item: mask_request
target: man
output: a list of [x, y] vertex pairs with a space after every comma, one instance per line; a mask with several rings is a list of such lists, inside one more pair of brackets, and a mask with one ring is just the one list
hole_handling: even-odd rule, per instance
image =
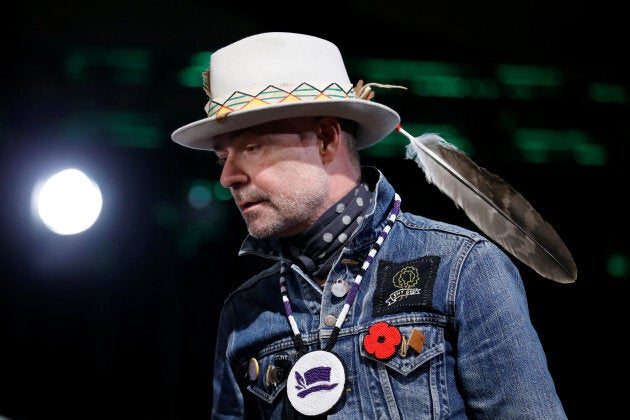
[[229, 188], [250, 232], [238, 254], [269, 258], [270, 267], [245, 282], [226, 299], [221, 315], [215, 355], [212, 418], [293, 418], [325, 416], [332, 419], [516, 418], [545, 419], [566, 418], [548, 369], [545, 354], [529, 317], [525, 291], [517, 268], [503, 251], [480, 234], [403, 211], [400, 197], [378, 168], [360, 166], [358, 151], [380, 141], [400, 123], [397, 112], [370, 100], [373, 95], [364, 85], [351, 85], [338, 47], [326, 40], [294, 33], [265, 33], [244, 38], [213, 53], [204, 86], [210, 98], [206, 108], [208, 117], [175, 130], [172, 140], [187, 147], [214, 151], [222, 164], [221, 185]]

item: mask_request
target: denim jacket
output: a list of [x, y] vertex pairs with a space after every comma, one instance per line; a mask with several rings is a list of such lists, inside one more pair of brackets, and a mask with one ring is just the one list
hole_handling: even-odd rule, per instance
[[[502, 250], [478, 233], [404, 212], [404, 196], [401, 210], [390, 232], [366, 272], [332, 349], [345, 365], [346, 379], [344, 395], [328, 414], [328, 419], [434, 419], [443, 418], [516, 419], [565, 419], [566, 415], [556, 392], [543, 349], [529, 316], [526, 295], [518, 269]], [[288, 374], [297, 352], [281, 296], [279, 284], [280, 260], [288, 263], [277, 240], [259, 240], [249, 237], [243, 243], [239, 255], [256, 255], [271, 259], [274, 264], [244, 283], [227, 298], [220, 317], [214, 368], [212, 416], [216, 419], [239, 418], [299, 418], [287, 411], [286, 383]], [[363, 223], [347, 241], [323, 288], [294, 264], [285, 274], [293, 315], [304, 342], [310, 351], [324, 348], [346, 299], [331, 294], [331, 287], [337, 280], [352, 285], [367, 254], [383, 229], [396, 193], [384, 176], [375, 168], [364, 168], [364, 174], [372, 174], [375, 194]], [[376, 358], [362, 343], [370, 327], [379, 321], [398, 329], [404, 341], [391, 358]], [[418, 331], [424, 339], [423, 346], [403, 346]]]

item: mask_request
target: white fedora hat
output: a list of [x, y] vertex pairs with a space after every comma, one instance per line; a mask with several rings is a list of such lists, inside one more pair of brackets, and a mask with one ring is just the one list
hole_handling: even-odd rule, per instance
[[208, 117], [188, 124], [174, 131], [170, 137], [177, 143], [194, 149], [213, 150], [213, 136], [279, 119], [304, 116], [333, 116], [358, 122], [357, 141], [360, 150], [378, 142], [396, 128], [400, 121], [399, 115], [387, 106], [370, 101], [373, 93], [359, 82], [355, 88], [350, 81], [339, 49], [329, 41], [309, 35], [281, 32], [271, 32], [251, 36], [240, 40], [218, 50], [211, 55], [209, 69], [204, 74], [204, 88], [210, 99], [204, 108]]

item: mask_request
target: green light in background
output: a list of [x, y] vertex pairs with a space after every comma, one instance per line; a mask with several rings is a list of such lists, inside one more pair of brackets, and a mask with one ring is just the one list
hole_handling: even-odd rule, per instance
[[525, 100], [531, 100], [535, 99], [538, 95], [535, 89], [530, 86], [526, 85], [508, 85], [504, 90], [506, 96], [512, 99]]
[[111, 132], [114, 144], [125, 147], [140, 148], [156, 148], [162, 146], [163, 138], [161, 131], [144, 116], [137, 113], [127, 112], [122, 112], [118, 113], [107, 113], [105, 120], [105, 127]]
[[592, 83], [588, 85], [588, 95], [594, 102], [603, 103], [612, 103], [627, 104], [629, 101], [629, 95], [627, 87], [622, 85], [598, 83]]
[[[457, 98], [469, 97], [486, 98], [496, 98], [499, 94], [499, 89], [496, 81], [486, 78], [463, 77], [465, 69], [453, 64], [440, 62], [402, 60], [363, 59], [348, 60], [355, 73], [364, 75], [366, 83], [375, 82], [387, 84], [402, 85], [406, 87], [414, 94], [419, 96]], [[379, 87], [373, 88], [381, 91]]]
[[408, 143], [407, 138], [402, 134], [396, 131], [394, 131], [377, 143], [367, 148], [360, 151], [360, 155], [379, 157], [405, 157], [405, 147]]
[[107, 142], [119, 146], [137, 148], [156, 148], [161, 146], [165, 140], [159, 127], [154, 124], [153, 119], [150, 115], [130, 112], [83, 112], [71, 116], [63, 123], [60, 135], [69, 141], [78, 141], [82, 143]]
[[219, 181], [216, 181], [214, 185], [214, 193], [218, 200], [227, 201], [232, 199], [232, 196], [229, 189], [222, 186]]
[[494, 99], [499, 98], [500, 94], [500, 89], [499, 85], [496, 81], [489, 78], [476, 78], [471, 80], [471, 85], [472, 97], [482, 99]]
[[223, 231], [223, 226], [220, 224], [211, 225], [208, 223], [199, 222], [193, 225], [188, 225], [180, 228], [177, 240], [177, 248], [180, 255], [186, 258], [192, 258], [198, 255], [201, 245], [221, 235]]
[[224, 203], [220, 203], [212, 200], [212, 192], [215, 187], [216, 181], [202, 179], [192, 181], [187, 192], [188, 203], [193, 209], [187, 207], [183, 209], [166, 202], [160, 202], [153, 206], [153, 216], [158, 225], [170, 232], [173, 236], [179, 255], [188, 258], [197, 256], [202, 246], [221, 237], [229, 226], [226, 222], [230, 216], [226, 210], [230, 208]]
[[616, 278], [625, 278], [629, 277], [630, 273], [630, 260], [627, 255], [619, 254], [614, 254], [609, 257], [607, 264], [607, 270], [610, 275]]
[[209, 66], [211, 53], [213, 52], [207, 52], [203, 51], [205, 52], [198, 52], [192, 55], [190, 59], [190, 63], [191, 65], [202, 69], [202, 70], [206, 70]]
[[573, 149], [575, 161], [579, 164], [587, 166], [604, 166], [607, 162], [607, 155], [606, 150], [603, 146], [591, 143], [580, 143], [575, 145], [575, 148]]
[[549, 67], [539, 66], [509, 65], [499, 65], [496, 72], [499, 82], [505, 86], [504, 92], [509, 97], [513, 99], [526, 100], [531, 100], [541, 96], [558, 96], [559, 87], [564, 83], [563, 78], [561, 73], [558, 69]]
[[414, 80], [428, 76], [454, 76], [461, 77], [461, 70], [459, 66], [450, 63], [426, 61], [404, 60], [366, 59], [349, 60], [349, 64], [367, 75], [376, 79], [374, 80]]
[[[97, 48], [76, 49], [67, 56], [65, 64], [65, 69], [67, 77], [74, 81], [85, 82], [91, 79], [101, 79], [103, 76], [103, 72], [97, 69], [104, 68], [108, 70], [106, 74], [116, 82], [128, 84], [145, 84], [150, 81], [152, 74], [151, 70], [153, 58], [151, 52], [145, 49]], [[91, 71], [96, 74], [90, 75]]]
[[171, 205], [167, 203], [158, 203], [153, 210], [154, 216], [157, 222], [160, 226], [167, 227], [171, 227], [176, 225], [179, 218], [179, 214], [177, 210]]
[[179, 78], [180, 84], [186, 87], [197, 88], [201, 88], [203, 84], [202, 73], [198, 68], [192, 67], [188, 67], [183, 69], [179, 73]]
[[462, 98], [472, 96], [472, 89], [469, 82], [465, 79], [461, 77], [445, 76], [439, 76], [426, 76], [418, 80], [413, 80], [410, 87], [412, 92], [420, 96], [444, 97], [451, 98]]
[[192, 55], [190, 59], [190, 66], [187, 67], [181, 70], [179, 74], [179, 78], [180, 84], [186, 87], [200, 88], [202, 85], [202, 73], [208, 69], [211, 52], [200, 52]]
[[[417, 137], [424, 133], [435, 133], [441, 136], [448, 142], [454, 145], [468, 155], [472, 155], [473, 149], [471, 142], [460, 135], [456, 127], [448, 125], [435, 125], [412, 123], [406, 123], [403, 128], [414, 137]], [[368, 156], [393, 158], [406, 156], [406, 146], [410, 143], [406, 136], [396, 131], [394, 131], [387, 136], [382, 140], [374, 145], [362, 150], [360, 154]]]
[[576, 163], [583, 165], [605, 165], [607, 162], [607, 156], [606, 149], [602, 146], [591, 142], [586, 132], [579, 130], [524, 129], [519, 129], [514, 132], [513, 142], [516, 148], [520, 149], [526, 161], [534, 163], [542, 163], [549, 162], [552, 158], [552, 154], [558, 153], [572, 156]]
[[203, 180], [195, 180], [192, 184], [190, 189], [188, 193], [188, 201], [190, 205], [194, 208], [199, 209], [207, 207], [210, 202], [211, 202], [213, 197], [212, 192], [212, 185], [209, 181]]
[[220, 201], [228, 201], [232, 199], [232, 196], [229, 189], [222, 186], [218, 180], [211, 181], [209, 180], [199, 179], [192, 182], [191, 187], [188, 193], [188, 200], [190, 205], [195, 208], [199, 209], [207, 207], [208, 205], [214, 198]]
[[497, 76], [499, 81], [503, 84], [508, 85], [531, 86], [539, 86], [558, 87], [563, 84], [563, 78], [561, 73], [558, 69], [549, 67], [539, 66], [509, 65], [499, 65], [497, 68]]
[[65, 66], [65, 72], [67, 77], [72, 80], [79, 81], [86, 81], [87, 79], [86, 68], [88, 67], [89, 63], [85, 53], [79, 51], [75, 51], [66, 57]]

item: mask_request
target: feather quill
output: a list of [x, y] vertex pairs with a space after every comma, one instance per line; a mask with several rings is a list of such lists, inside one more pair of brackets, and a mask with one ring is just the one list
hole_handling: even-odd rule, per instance
[[408, 137], [410, 141], [406, 149], [408, 159], [413, 159], [423, 171], [428, 182], [435, 185], [445, 194], [490, 238], [519, 260], [544, 277], [560, 283], [573, 283], [577, 277], [577, 268], [569, 250], [552, 226], [534, 209], [528, 201], [503, 179], [479, 166], [461, 151], [436, 134], [424, 134], [415, 138], [399, 126], [396, 130]]

